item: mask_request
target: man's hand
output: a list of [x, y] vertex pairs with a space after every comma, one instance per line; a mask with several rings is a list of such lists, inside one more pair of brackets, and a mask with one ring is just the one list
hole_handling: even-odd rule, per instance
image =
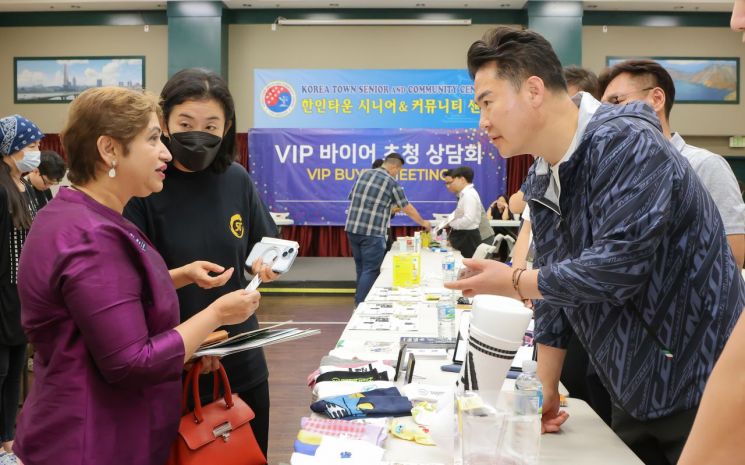
[[[225, 268], [217, 264], [206, 261], [195, 261], [183, 267], [187, 279], [201, 288], [208, 289], [222, 286], [229, 280], [232, 275], [234, 270], [232, 267], [226, 270]], [[216, 273], [220, 273], [216, 276], [210, 276], [209, 272]]]
[[569, 418], [569, 414], [567, 412], [560, 410], [560, 397], [558, 391], [551, 392], [544, 389], [543, 405], [542, 410], [542, 418], [541, 433], [554, 433], [559, 432], [561, 425]]
[[471, 297], [480, 294], [491, 294], [505, 296], [520, 299], [519, 295], [512, 286], [512, 277], [513, 269], [507, 265], [498, 261], [488, 260], [464, 259], [463, 263], [467, 268], [463, 275], [465, 278], [457, 281], [449, 282], [444, 284], [445, 288], [456, 290], [461, 290], [464, 297]]
[[263, 284], [264, 283], [271, 282], [279, 278], [279, 274], [274, 272], [269, 264], [264, 264], [262, 259], [260, 256], [252, 265], [252, 274], [258, 274]]
[[427, 220], [423, 220], [420, 224], [422, 227], [428, 230], [432, 228], [431, 222]]

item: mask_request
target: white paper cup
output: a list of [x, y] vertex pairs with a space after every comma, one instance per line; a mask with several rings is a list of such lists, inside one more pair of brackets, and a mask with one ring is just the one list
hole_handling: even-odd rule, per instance
[[532, 311], [524, 306], [520, 301], [507, 297], [491, 295], [476, 295], [473, 300], [471, 326], [475, 326], [482, 332], [507, 341], [522, 340], [525, 331], [533, 315]]
[[496, 337], [481, 330], [481, 329], [471, 325], [469, 328], [469, 336], [471, 335], [478, 340], [490, 345], [511, 347], [515, 344], [522, 345], [522, 339], [518, 340], [509, 340], [501, 338]]
[[515, 355], [523, 340], [508, 341], [488, 336], [472, 326], [469, 330], [468, 346], [464, 362], [461, 371], [460, 384], [459, 388], [467, 390], [500, 390], [502, 386], [513, 361]]

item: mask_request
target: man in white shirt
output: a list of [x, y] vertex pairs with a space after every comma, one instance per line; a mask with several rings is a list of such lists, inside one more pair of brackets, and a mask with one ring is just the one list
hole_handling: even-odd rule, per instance
[[474, 174], [473, 170], [465, 165], [449, 171], [445, 178], [445, 182], [448, 189], [459, 197], [457, 208], [453, 211], [448, 225], [451, 229], [449, 237], [451, 246], [460, 251], [464, 258], [470, 258], [482, 240], [479, 227], [484, 211], [479, 195], [472, 183]]
[[644, 101], [654, 110], [660, 121], [664, 135], [689, 163], [715, 202], [723, 221], [728, 243], [738, 266], [742, 267], [745, 260], [745, 208], [737, 181], [731, 168], [724, 158], [705, 149], [687, 144], [678, 133], [670, 133], [669, 117], [675, 98], [675, 90], [674, 83], [670, 75], [659, 63], [649, 60], [629, 60], [617, 64], [604, 72], [600, 77], [600, 89], [603, 94], [602, 101], [613, 104], [625, 104], [635, 101]]

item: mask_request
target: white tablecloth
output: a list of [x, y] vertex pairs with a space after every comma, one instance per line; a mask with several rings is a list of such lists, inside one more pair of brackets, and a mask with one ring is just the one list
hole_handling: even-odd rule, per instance
[[[570, 398], [566, 409], [571, 417], [562, 427], [562, 433], [542, 435], [540, 465], [634, 465], [642, 463], [584, 401]], [[459, 459], [445, 453], [442, 448], [417, 445], [412, 442], [389, 437], [385, 444], [386, 452], [384, 460], [419, 463], [439, 463], [446, 464], [459, 463]], [[413, 334], [409, 332], [353, 330], [347, 327], [339, 340], [357, 343], [367, 342], [384, 344], [397, 342], [401, 336], [437, 336], [436, 312], [432, 303], [432, 309], [422, 309], [420, 331]], [[458, 374], [441, 371], [439, 367], [450, 362], [446, 359], [422, 359], [417, 361], [414, 372], [415, 382], [429, 384], [454, 384]], [[430, 288], [442, 288], [441, 259], [446, 255], [440, 252], [436, 253], [423, 250], [421, 266], [423, 275], [421, 285]], [[392, 256], [390, 252], [385, 258], [375, 287], [390, 287], [392, 283]], [[514, 381], [507, 380], [504, 388], [511, 389]], [[456, 256], [460, 261], [460, 255], [455, 251]]]

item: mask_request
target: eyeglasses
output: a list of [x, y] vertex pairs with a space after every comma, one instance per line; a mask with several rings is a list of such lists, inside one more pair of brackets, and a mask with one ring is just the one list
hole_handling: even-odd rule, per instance
[[633, 91], [623, 94], [610, 96], [607, 100], [608, 103], [615, 105], [620, 104], [625, 102], [630, 95], [641, 92], [645, 92], [654, 89], [654, 85], [653, 87], [649, 87], [642, 89]]
[[44, 175], [41, 175], [41, 178], [44, 184], [44, 185], [48, 186], [52, 187], [51, 186], [59, 184], [60, 181], [58, 180], [54, 180], [56, 181], [51, 180]]

